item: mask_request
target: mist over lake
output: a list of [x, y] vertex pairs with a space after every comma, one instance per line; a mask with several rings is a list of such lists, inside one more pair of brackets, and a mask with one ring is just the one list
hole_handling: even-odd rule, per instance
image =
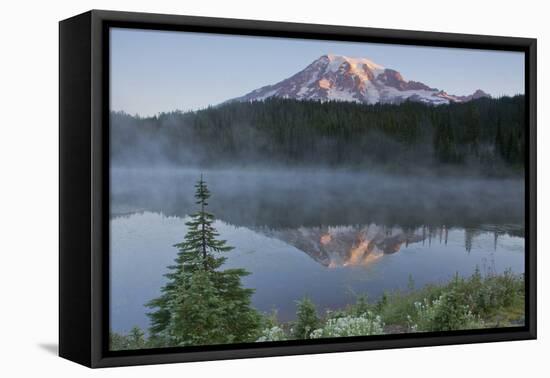
[[163, 167], [111, 168], [111, 327], [118, 332], [126, 332], [135, 325], [147, 329], [148, 323], [146, 303], [159, 295], [165, 280], [166, 267], [172, 264], [178, 251], [173, 245], [183, 240], [187, 230], [185, 223], [196, 210], [193, 194], [195, 182], [202, 174], [212, 193], [209, 203], [210, 211], [217, 216], [215, 225], [222, 238], [236, 248], [227, 254], [226, 266], [244, 268], [252, 274], [243, 279], [244, 286], [256, 289], [252, 299], [253, 306], [263, 313], [276, 310], [282, 322], [295, 319], [296, 301], [307, 295], [322, 309], [336, 309], [355, 302], [358, 295], [366, 294], [373, 300], [388, 291], [406, 288], [411, 279], [417, 287], [432, 283], [446, 282], [456, 274], [468, 277], [477, 267], [485, 272], [501, 273], [508, 268], [518, 273], [524, 273], [524, 180], [518, 177], [498, 178], [370, 173], [366, 170], [305, 168], [271, 169], [259, 168], [211, 169]]

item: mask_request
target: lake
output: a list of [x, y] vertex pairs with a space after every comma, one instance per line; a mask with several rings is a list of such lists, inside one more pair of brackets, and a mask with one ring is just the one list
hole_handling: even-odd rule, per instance
[[340, 308], [355, 301], [357, 296], [366, 294], [372, 300], [391, 290], [407, 289], [411, 282], [418, 288], [426, 284], [446, 282], [456, 274], [468, 276], [478, 267], [484, 273], [502, 273], [506, 268], [520, 274], [524, 272], [524, 181], [520, 179], [495, 179], [393, 175], [349, 170], [319, 170], [300, 168], [282, 170], [243, 169], [204, 170], [157, 167], [137, 169], [112, 168], [111, 173], [111, 273], [111, 329], [117, 332], [127, 332], [133, 325], [148, 328], [145, 303], [158, 296], [165, 281], [163, 275], [178, 253], [173, 245], [183, 240], [186, 232], [185, 219], [196, 210], [193, 198], [194, 185], [202, 173], [212, 193], [209, 209], [216, 217], [215, 227], [235, 250], [228, 252], [225, 267], [241, 267], [252, 273], [243, 280], [243, 285], [256, 289], [252, 299], [254, 307], [263, 312], [277, 311], [280, 321], [293, 320], [296, 308], [295, 301], [306, 296], [312, 299], [321, 311]]

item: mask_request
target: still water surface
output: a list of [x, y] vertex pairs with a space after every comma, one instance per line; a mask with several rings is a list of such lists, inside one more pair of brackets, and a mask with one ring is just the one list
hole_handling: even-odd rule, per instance
[[[204, 171], [204, 176], [212, 192], [211, 209], [218, 219], [215, 224], [222, 237], [235, 249], [227, 254], [226, 267], [243, 267], [251, 273], [242, 283], [254, 289], [253, 304], [259, 311], [270, 312], [276, 308], [280, 320], [285, 321], [294, 319], [297, 299], [308, 296], [323, 310], [339, 308], [355, 301], [357, 295], [364, 294], [374, 300], [385, 291], [407, 289], [411, 277], [416, 287], [447, 281], [456, 274], [468, 276], [478, 267], [485, 273], [501, 272], [509, 268], [518, 273], [524, 273], [523, 180], [435, 179], [360, 174], [356, 172], [310, 172]], [[196, 210], [192, 198], [194, 182], [201, 173], [193, 170], [114, 170], [111, 177], [111, 329], [124, 333], [135, 325], [146, 329], [148, 325], [146, 302], [158, 296], [164, 281], [163, 275], [178, 251], [172, 245], [184, 239], [188, 215]]]

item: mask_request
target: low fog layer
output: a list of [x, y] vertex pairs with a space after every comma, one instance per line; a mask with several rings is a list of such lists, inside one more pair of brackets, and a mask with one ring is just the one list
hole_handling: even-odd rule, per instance
[[485, 224], [524, 224], [524, 96], [511, 98], [481, 99], [462, 104], [431, 106], [408, 102], [398, 105], [364, 105], [340, 102], [325, 103], [277, 99], [247, 103], [231, 103], [195, 112], [161, 114], [156, 117], [140, 118], [121, 113], [111, 113], [112, 211], [114, 215], [147, 210], [183, 216], [196, 211], [193, 197], [194, 185], [202, 173], [212, 193], [210, 208], [216, 217], [231, 224], [255, 227], [289, 228], [301, 226], [382, 224], [415, 227], [426, 225], [467, 227]]
[[244, 167], [281, 168], [310, 167], [333, 169], [345, 168], [398, 173], [499, 177], [523, 175], [525, 147], [524, 108], [524, 96], [517, 96], [513, 98], [481, 99], [462, 104], [443, 105], [436, 107], [407, 102], [399, 105], [365, 105], [341, 102], [325, 103], [277, 99], [248, 103], [231, 103], [195, 112], [182, 113], [178, 112], [160, 114], [156, 117], [140, 118], [121, 113], [111, 113], [111, 161], [115, 166], [136, 167], [152, 166], [230, 168]]
[[478, 227], [482, 225], [524, 225], [524, 180], [519, 178], [475, 178], [374, 174], [363, 171], [308, 169], [277, 170], [255, 169], [212, 169], [208, 170], [158, 168], [113, 168], [111, 172], [111, 207], [112, 217], [142, 211], [153, 211], [171, 215], [183, 216], [197, 211], [193, 196], [195, 183], [202, 174], [212, 193], [209, 209], [219, 219], [231, 224], [252, 227], [287, 228], [305, 226], [369, 224], [373, 223], [406, 227], [433, 226], [443, 226]]

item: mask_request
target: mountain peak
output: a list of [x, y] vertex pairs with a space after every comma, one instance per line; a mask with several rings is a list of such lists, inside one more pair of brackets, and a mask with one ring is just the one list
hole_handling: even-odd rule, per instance
[[379, 103], [400, 103], [408, 100], [437, 105], [453, 102], [464, 102], [483, 97], [491, 97], [480, 89], [473, 94], [466, 96], [449, 95], [445, 92], [416, 81], [408, 81], [404, 79], [400, 72], [385, 67], [366, 58], [358, 58], [332, 54], [324, 54], [314, 61], [301, 71], [280, 82], [257, 89], [233, 101], [261, 101], [270, 97], [289, 98], [301, 100], [332, 101], [346, 101], [370, 104]]
[[478, 89], [471, 95], [474, 99], [478, 98], [485, 97], [490, 97], [490, 95], [484, 91], [480, 89]]
[[329, 54], [325, 54], [318, 59], [327, 59], [330, 63], [331, 69], [339, 68], [342, 64], [347, 63], [352, 67], [357, 70], [361, 70], [365, 64], [369, 69], [374, 70], [383, 70], [384, 67], [366, 58], [362, 58], [350, 57], [342, 55]]

